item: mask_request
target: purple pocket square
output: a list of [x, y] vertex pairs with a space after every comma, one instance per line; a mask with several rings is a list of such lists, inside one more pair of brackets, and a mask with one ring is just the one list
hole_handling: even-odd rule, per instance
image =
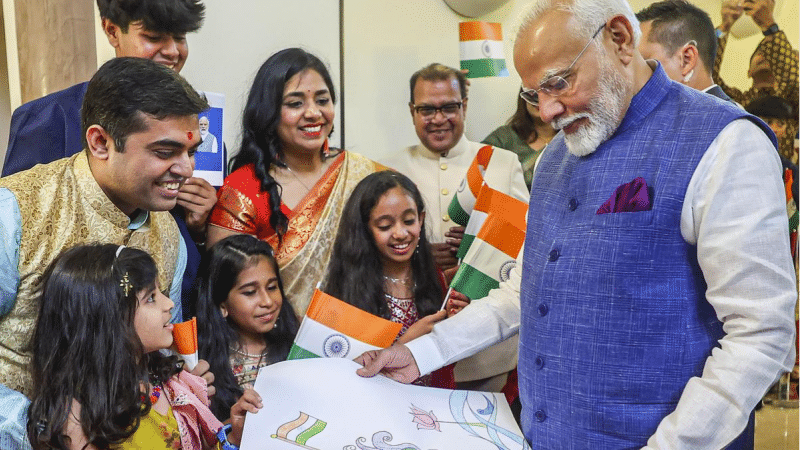
[[610, 198], [597, 210], [596, 214], [648, 211], [652, 208], [651, 198], [646, 181], [642, 177], [638, 177], [633, 180], [618, 187]]

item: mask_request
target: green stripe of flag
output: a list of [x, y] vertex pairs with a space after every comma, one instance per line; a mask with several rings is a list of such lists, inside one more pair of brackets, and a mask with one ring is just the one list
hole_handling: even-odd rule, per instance
[[302, 348], [295, 344], [293, 344], [287, 357], [287, 360], [304, 359], [315, 358], [319, 358], [320, 356], [313, 353], [307, 350]]
[[508, 76], [505, 59], [479, 59], [477, 60], [461, 60], [460, 67], [462, 70], [466, 69], [470, 72], [466, 75], [470, 78], [496, 76]]
[[[453, 198], [448, 208], [448, 214], [452, 220], [460, 225], [465, 226], [469, 219], [469, 214], [463, 208], [461, 204], [458, 199], [458, 192]], [[469, 189], [468, 187], [465, 189]]]
[[315, 424], [308, 429], [299, 434], [296, 439], [296, 442], [303, 445], [312, 437], [318, 434], [323, 431], [327, 424], [325, 421], [317, 420]]
[[475, 239], [475, 235], [464, 234], [460, 245], [456, 255], [456, 259], [463, 259], [466, 255], [470, 247]]
[[453, 289], [465, 295], [471, 299], [479, 299], [485, 297], [491, 289], [497, 288], [500, 282], [485, 274], [479, 270], [467, 264], [462, 264], [459, 268], [450, 285]]

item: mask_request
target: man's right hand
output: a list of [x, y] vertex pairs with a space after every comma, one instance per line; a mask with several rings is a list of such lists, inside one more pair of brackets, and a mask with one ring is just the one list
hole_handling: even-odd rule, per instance
[[721, 11], [722, 22], [719, 28], [724, 32], [729, 32], [731, 27], [742, 14], [743, 13], [742, 2], [741, 0], [726, 0], [722, 2]]
[[774, 16], [775, 0], [743, 0], [742, 6], [744, 13], [752, 17], [754, 22], [764, 31], [765, 30], [775, 23]]
[[357, 374], [363, 377], [371, 377], [380, 373], [391, 379], [405, 384], [409, 384], [421, 376], [415, 360], [409, 349], [404, 345], [400, 344], [396, 344], [388, 348], [381, 350], [368, 351], [357, 357], [354, 361], [364, 366], [357, 370]]
[[451, 268], [456, 267], [458, 261], [452, 248], [452, 246], [447, 243], [431, 243], [431, 250], [433, 255], [434, 261], [441, 270], [444, 271]]

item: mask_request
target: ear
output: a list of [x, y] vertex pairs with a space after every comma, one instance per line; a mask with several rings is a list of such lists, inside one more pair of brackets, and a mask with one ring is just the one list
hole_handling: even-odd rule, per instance
[[103, 160], [107, 160], [111, 151], [116, 151], [113, 139], [111, 137], [103, 127], [99, 125], [92, 125], [87, 129], [86, 136], [86, 140], [89, 153], [95, 158]]
[[468, 97], [466, 97], [462, 99], [462, 112], [465, 116], [466, 115], [468, 103]]
[[426, 232], [425, 231], [424, 224], [425, 223], [424, 221], [426, 216], [426, 212], [424, 211], [422, 211], [419, 215], [419, 221], [421, 225], [423, 225], [421, 232], [422, 233]]
[[412, 102], [410, 102], [408, 103], [409, 107], [409, 109], [412, 119], [412, 123], [414, 119], [415, 110], [414, 112], [414, 106]]
[[101, 18], [101, 26], [103, 30], [106, 35], [109, 42], [115, 49], [119, 49], [119, 39], [122, 32], [119, 26], [112, 22], [107, 18]]
[[220, 310], [223, 317], [223, 318], [227, 318], [228, 316], [228, 312], [225, 301], [220, 304]]
[[699, 54], [697, 48], [693, 45], [689, 44], [680, 49], [681, 67], [681, 75], [686, 76], [689, 72], [693, 70], [697, 64], [699, 59]]
[[602, 33], [607, 36], [610, 35], [610, 39], [613, 44], [613, 52], [624, 65], [628, 65], [633, 59], [634, 54], [636, 50], [632, 25], [624, 15], [618, 15], [611, 18], [606, 24], [606, 26]]

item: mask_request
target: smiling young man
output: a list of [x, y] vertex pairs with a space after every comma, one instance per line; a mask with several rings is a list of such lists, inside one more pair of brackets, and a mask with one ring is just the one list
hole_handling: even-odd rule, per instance
[[[186, 244], [168, 210], [175, 207], [182, 186], [191, 175], [194, 167], [194, 153], [201, 142], [197, 114], [209, 106], [185, 80], [172, 70], [146, 59], [134, 58], [115, 58], [102, 66], [89, 83], [83, 105], [82, 126], [86, 144], [83, 152], [0, 179], [0, 342], [0, 383], [25, 393], [29, 384], [26, 346], [38, 309], [35, 293], [41, 275], [50, 262], [64, 249], [80, 244], [106, 242], [141, 248], [152, 255], [159, 269], [158, 287], [174, 299], [181, 299], [181, 282], [186, 263]], [[181, 303], [176, 302], [172, 317], [181, 319]]]

